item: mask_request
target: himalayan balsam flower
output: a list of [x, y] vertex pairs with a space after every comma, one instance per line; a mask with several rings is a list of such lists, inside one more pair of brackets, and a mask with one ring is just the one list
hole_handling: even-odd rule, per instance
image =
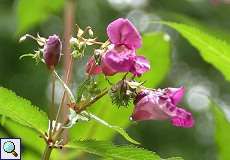
[[43, 54], [45, 62], [49, 68], [56, 66], [59, 62], [60, 60], [62, 45], [60, 39], [57, 35], [51, 35], [53, 36], [49, 36], [44, 46], [44, 52]]
[[101, 64], [101, 69], [103, 73], [107, 76], [111, 76], [119, 72], [130, 72], [134, 74], [132, 75], [139, 76], [150, 69], [150, 66], [148, 61], [142, 56], [137, 56], [136, 53], [136, 49], [140, 48], [141, 46], [141, 37], [139, 33], [132, 23], [127, 19], [119, 18], [108, 25], [107, 29], [107, 33], [111, 44], [107, 52], [102, 55]]
[[101, 67], [97, 65], [96, 64], [94, 57], [90, 57], [88, 60], [86, 67], [86, 73], [88, 73], [90, 75], [97, 75], [97, 74], [101, 73]]
[[173, 125], [179, 127], [183, 127], [188, 128], [193, 126], [194, 124], [194, 120], [191, 113], [187, 111], [184, 109], [177, 107], [177, 105], [181, 100], [184, 94], [184, 88], [182, 87], [180, 88], [170, 88], [154, 90], [145, 90], [140, 93], [136, 98], [135, 102], [135, 108], [131, 118], [136, 121], [149, 120], [162, 120], [171, 119], [172, 126]]

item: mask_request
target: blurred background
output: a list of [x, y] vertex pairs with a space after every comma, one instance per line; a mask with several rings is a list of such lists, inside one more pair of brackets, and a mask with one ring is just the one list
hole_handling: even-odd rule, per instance
[[[168, 28], [162, 25], [150, 23], [152, 21], [167, 20], [185, 23], [205, 29], [205, 31], [230, 43], [230, 0], [179, 0], [175, 1], [169, 0], [77, 0], [74, 4], [75, 11], [74, 20], [77, 24], [83, 28], [89, 25], [93, 28], [94, 32], [100, 40], [105, 41], [107, 36], [105, 31], [108, 23], [119, 17], [126, 17], [131, 20], [142, 34], [150, 32], [163, 32], [170, 40], [170, 68], [167, 72], [166, 76], [157, 84], [157, 87], [165, 87], [170, 86], [175, 87], [186, 86], [186, 93], [182, 105], [192, 111], [195, 116], [196, 124], [194, 128], [190, 129], [175, 128], [167, 122], [160, 122], [152, 121], [137, 123], [131, 123], [127, 129], [130, 135], [142, 143], [143, 147], [158, 153], [162, 157], [180, 156], [187, 160], [215, 160], [218, 156], [218, 148], [215, 141], [215, 128], [212, 113], [210, 109], [210, 97], [217, 102], [225, 112], [226, 116], [230, 119], [230, 84], [224, 78], [221, 73], [212, 66], [204, 61], [196, 49], [195, 49], [175, 31]], [[30, 53], [37, 49], [35, 41], [26, 41], [22, 43], [18, 43], [19, 37], [27, 33], [34, 35], [38, 33], [44, 37], [46, 37], [52, 34], [57, 34], [63, 37], [64, 25], [64, 8], [66, 1], [62, 0], [0, 0], [0, 85], [14, 91], [20, 96], [30, 100], [35, 105], [40, 106], [43, 110], [48, 111], [50, 83], [50, 78], [49, 73], [45, 66], [41, 64], [36, 65], [29, 57], [19, 61], [19, 56], [26, 53]], [[73, 89], [77, 88], [79, 84], [84, 78], [84, 66], [87, 59], [86, 57], [82, 60], [76, 62], [73, 74]], [[113, 138], [115, 143], [125, 143], [123, 139], [116, 134]], [[5, 134], [11, 135], [11, 132], [1, 127]], [[62, 72], [62, 65], [59, 65], [59, 72]], [[153, 74], [151, 78], [158, 76]], [[61, 92], [61, 87], [57, 92]]]

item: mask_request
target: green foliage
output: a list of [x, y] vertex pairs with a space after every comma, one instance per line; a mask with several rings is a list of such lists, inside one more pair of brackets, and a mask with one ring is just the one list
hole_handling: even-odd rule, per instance
[[199, 50], [201, 55], [204, 59], [206, 61], [210, 63], [215, 67], [224, 75], [227, 80], [230, 80], [230, 45], [223, 41], [205, 33], [202, 31], [196, 28], [183, 24], [167, 22], [161, 22], [175, 29], [182, 34], [182, 36], [188, 40], [193, 46]]
[[146, 80], [145, 86], [148, 87], [156, 87], [166, 76], [170, 69], [170, 54], [171, 48], [170, 39], [169, 35], [168, 35], [164, 33], [159, 32], [155, 33], [150, 33], [143, 35], [143, 44], [142, 48], [138, 51], [138, 53], [145, 56], [150, 62], [151, 66], [151, 70], [143, 75], [141, 78], [144, 82]]
[[[151, 70], [145, 78], [147, 78], [147, 86], [156, 87], [163, 79], [166, 75], [169, 69], [170, 42], [165, 40], [164, 34], [160, 33], [153, 33], [146, 36], [144, 34], [143, 42], [143, 46], [144, 50], [141, 48], [140, 53], [149, 58], [152, 68]], [[127, 127], [130, 123], [129, 116], [132, 114], [133, 106], [132, 104], [125, 108], [124, 107], [120, 108], [114, 106], [111, 102], [111, 98], [107, 95], [97, 102], [91, 107], [89, 109], [92, 113], [108, 122], [108, 123], [122, 127]], [[114, 136], [115, 131], [97, 123], [97, 122], [90, 121], [86, 123], [79, 123], [74, 127], [70, 129], [70, 139], [74, 139], [78, 138], [87, 139], [108, 140]], [[102, 88], [108, 85], [103, 76], [98, 76], [99, 84]], [[112, 77], [112, 82], [116, 82], [122, 78], [123, 74], [119, 75], [119, 74]], [[159, 60], [162, 63], [158, 63]], [[156, 40], [154, 41], [151, 40]]]
[[215, 137], [218, 148], [218, 153], [219, 151], [218, 158], [220, 160], [229, 160], [230, 158], [230, 149], [229, 145], [230, 139], [229, 132], [230, 134], [230, 124], [228, 120], [226, 119], [224, 113], [218, 108], [220, 107], [215, 106], [214, 105], [213, 110], [215, 121]]
[[13, 92], [2, 87], [0, 87], [0, 110], [1, 110], [0, 114], [8, 117], [14, 121], [21, 124], [22, 125], [33, 128], [34, 129], [41, 133], [42, 133], [47, 129], [48, 119], [46, 114], [42, 111], [41, 111], [36, 107], [31, 104], [31, 102], [20, 97], [19, 97], [14, 93]]
[[112, 143], [104, 141], [98, 141], [89, 140], [85, 141], [78, 141], [66, 145], [67, 148], [71, 148], [83, 151], [89, 153], [97, 155], [103, 157], [110, 158], [116, 160], [160, 160], [161, 158], [153, 152], [148, 151], [141, 148], [136, 147], [131, 145], [127, 146], [123, 146], [113, 145]]
[[91, 115], [90, 117], [97, 121], [99, 123], [108, 127], [109, 128], [113, 129], [113, 130], [118, 132], [120, 134], [128, 141], [134, 144], [140, 144], [140, 143], [131, 138], [124, 129], [118, 126], [114, 126], [109, 124], [105, 121], [92, 114], [89, 115]]
[[22, 154], [23, 160], [40, 160], [41, 159], [38, 155], [34, 154], [31, 150], [27, 150], [28, 151], [24, 151]]
[[[20, 137], [22, 141], [22, 145], [24, 145], [32, 149], [38, 153], [42, 154], [43, 151], [45, 147], [45, 143], [43, 139], [39, 137], [39, 136], [35, 131], [30, 128], [23, 126], [17, 123], [10, 120], [7, 120], [5, 125], [4, 126], [9, 133], [14, 137]], [[33, 143], [36, 142], [36, 145]]]
[[48, 18], [50, 14], [56, 12], [62, 8], [64, 3], [64, 0], [19, 0], [18, 5], [17, 3], [18, 27], [18, 33], [24, 32], [34, 26], [42, 22]]

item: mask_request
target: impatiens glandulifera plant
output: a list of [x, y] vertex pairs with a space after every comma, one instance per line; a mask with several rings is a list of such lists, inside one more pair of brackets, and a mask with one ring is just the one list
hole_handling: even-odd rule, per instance
[[[54, 106], [55, 80], [58, 80], [62, 85], [68, 98], [68, 103], [65, 105], [61, 104], [58, 110], [55, 120], [50, 117], [48, 127], [48, 131], [41, 136], [47, 144], [47, 146], [44, 152], [43, 159], [49, 159], [52, 149], [65, 147], [65, 143], [63, 140], [63, 131], [75, 125], [79, 121], [89, 121], [93, 119], [102, 124], [117, 131], [125, 138], [129, 141], [135, 144], [140, 144], [134, 140], [120, 127], [111, 125], [87, 110], [89, 107], [93, 107], [93, 103], [94, 103], [107, 94], [111, 97], [111, 101], [119, 107], [126, 106], [132, 101], [134, 104], [134, 109], [130, 119], [134, 121], [153, 120], [165, 120], [170, 119], [172, 124], [177, 127], [182, 127], [186, 128], [193, 127], [194, 123], [194, 120], [191, 113], [177, 106], [183, 97], [184, 93], [184, 87], [176, 88], [154, 89], [145, 87], [143, 82], [138, 82], [138, 77], [142, 76], [144, 73], [150, 70], [150, 62], [143, 56], [137, 55], [136, 50], [141, 47], [142, 43], [141, 35], [134, 26], [128, 19], [119, 18], [108, 25], [107, 30], [108, 40], [105, 42], [101, 42], [94, 38], [92, 28], [87, 26], [85, 30], [83, 30], [77, 27], [77, 33], [76, 37], [72, 37], [69, 42], [72, 49], [71, 55], [73, 59], [79, 59], [85, 56], [85, 49], [89, 46], [94, 46], [94, 50], [93, 55], [90, 56], [85, 67], [85, 72], [86, 80], [81, 84], [83, 85], [87, 84], [90, 89], [88, 90], [81, 89], [80, 85], [76, 98], [67, 83], [59, 75], [55, 69], [61, 58], [62, 46], [60, 38], [56, 35], [49, 36], [48, 39], [39, 36], [35, 37], [27, 34], [19, 40], [22, 41], [29, 37], [37, 41], [41, 48], [33, 54], [25, 54], [20, 57], [30, 56], [35, 59], [37, 63], [41, 62], [46, 64], [52, 75], [52, 102], [51, 106]], [[100, 74], [103, 74], [108, 84], [107, 88], [99, 88], [95, 77]], [[60, 120], [60, 118], [62, 107], [68, 107], [68, 119], [64, 122]], [[111, 83], [108, 79], [109, 76], [113, 76], [116, 74], [124, 74], [122, 78], [116, 83]]]

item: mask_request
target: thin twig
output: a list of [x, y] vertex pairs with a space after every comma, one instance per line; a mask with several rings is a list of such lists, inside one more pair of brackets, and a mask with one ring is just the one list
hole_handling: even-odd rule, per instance
[[86, 103], [82, 105], [77, 109], [77, 113], [79, 113], [87, 109], [87, 107], [89, 107], [90, 106], [101, 98], [108, 93], [109, 89], [106, 89], [99, 94], [93, 98], [93, 99]]

